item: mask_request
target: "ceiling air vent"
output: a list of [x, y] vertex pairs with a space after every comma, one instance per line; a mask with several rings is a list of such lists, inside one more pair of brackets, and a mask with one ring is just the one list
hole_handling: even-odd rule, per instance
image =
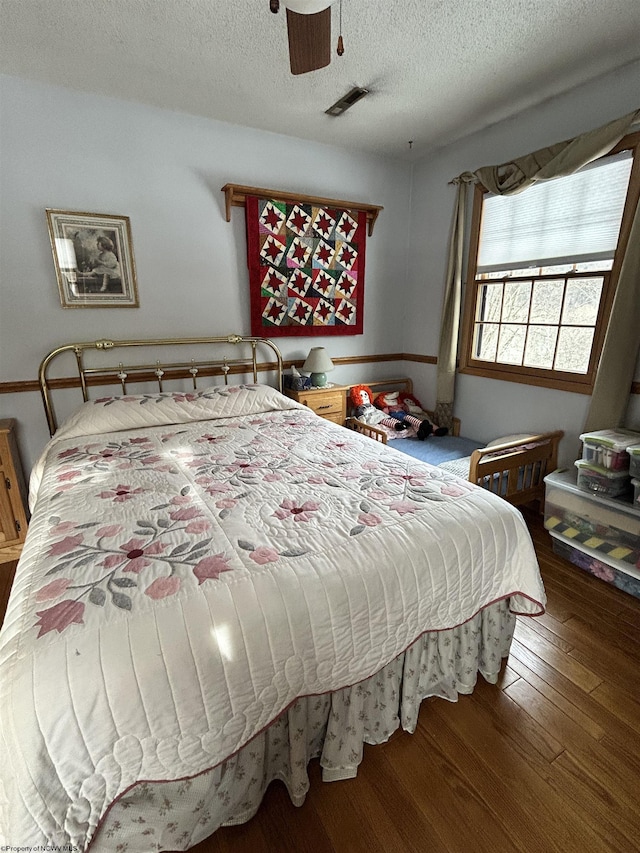
[[325, 111], [327, 115], [336, 116], [341, 115], [363, 97], [368, 94], [369, 90], [359, 87], [355, 87]]

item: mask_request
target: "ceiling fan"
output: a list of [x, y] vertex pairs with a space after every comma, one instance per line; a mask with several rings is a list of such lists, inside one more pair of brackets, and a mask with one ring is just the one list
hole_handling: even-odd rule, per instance
[[[331, 58], [331, 10], [332, 0], [282, 0], [286, 10], [291, 74], [298, 75], [322, 68], [330, 64]], [[280, 7], [280, 0], [270, 0], [270, 11], [277, 13]], [[337, 54], [341, 56], [344, 52], [343, 42], [341, 33], [338, 40]]]

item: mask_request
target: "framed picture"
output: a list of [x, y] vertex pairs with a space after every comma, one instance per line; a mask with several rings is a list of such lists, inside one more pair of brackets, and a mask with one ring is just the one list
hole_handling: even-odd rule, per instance
[[134, 259], [129, 218], [124, 216], [46, 209], [47, 218], [54, 263], [62, 306], [68, 308], [117, 307], [139, 307]]

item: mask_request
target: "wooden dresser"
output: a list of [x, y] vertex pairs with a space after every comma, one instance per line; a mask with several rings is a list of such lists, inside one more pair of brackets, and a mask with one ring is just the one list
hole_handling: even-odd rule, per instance
[[15, 437], [15, 419], [0, 419], [0, 563], [16, 560], [20, 555], [26, 535], [28, 523], [27, 492]]
[[321, 417], [334, 422], [340, 425], [344, 425], [346, 417], [346, 395], [350, 386], [334, 385], [329, 387], [308, 389], [299, 391], [286, 388], [284, 394], [310, 408]]

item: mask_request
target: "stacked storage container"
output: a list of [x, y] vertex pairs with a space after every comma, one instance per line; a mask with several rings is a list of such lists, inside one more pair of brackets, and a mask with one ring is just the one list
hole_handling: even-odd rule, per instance
[[580, 437], [583, 443], [583, 456], [575, 464], [578, 469], [578, 477], [577, 482], [579, 487], [611, 498], [628, 495], [632, 488], [630, 469], [630, 455], [627, 449], [635, 441], [640, 440], [640, 434], [627, 430], [619, 429], [617, 430], [605, 430], [582, 434]]
[[545, 526], [551, 535], [555, 552], [576, 565], [619, 588], [640, 598], [640, 433], [627, 430], [605, 430], [580, 435], [583, 445], [582, 457], [572, 468], [554, 472], [545, 476]]
[[555, 471], [545, 477], [545, 526], [551, 535], [554, 552], [581, 568], [620, 589], [640, 598], [640, 505], [624, 500], [606, 497], [600, 493], [577, 487], [575, 468]]

